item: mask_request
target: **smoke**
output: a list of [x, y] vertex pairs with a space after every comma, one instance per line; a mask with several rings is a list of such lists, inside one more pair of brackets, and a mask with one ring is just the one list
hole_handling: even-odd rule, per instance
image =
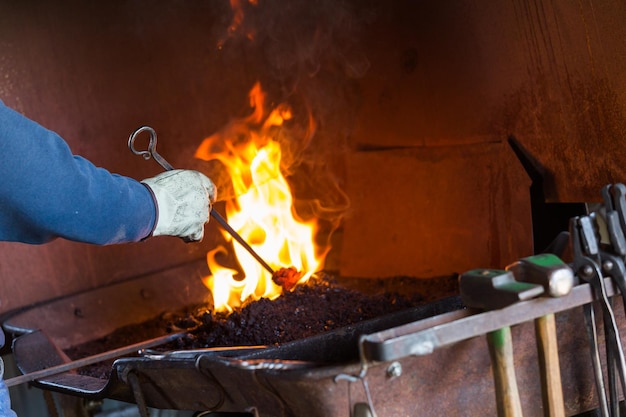
[[313, 77], [326, 68], [332, 67], [333, 72], [339, 71], [351, 78], [363, 77], [369, 67], [369, 62], [358, 45], [362, 28], [374, 15], [372, 10], [363, 6], [364, 2], [351, 3], [344, 0], [294, 0], [285, 2], [280, 0], [231, 0], [232, 20], [217, 43], [218, 48], [225, 48], [231, 43], [244, 41], [258, 49], [266, 60], [266, 66], [274, 72], [274, 77], [282, 83], [286, 90], [295, 89], [303, 77]]
[[242, 63], [267, 92], [266, 105], [273, 106], [285, 103], [292, 109], [293, 117], [278, 128], [275, 134], [283, 151], [282, 170], [289, 181], [296, 200], [295, 210], [301, 218], [314, 217], [327, 221], [332, 229], [336, 228], [349, 206], [349, 201], [342, 188], [345, 176], [345, 156], [360, 100], [358, 80], [366, 74], [370, 64], [360, 42], [365, 27], [375, 16], [375, 10], [364, 1], [324, 0], [230, 0], [231, 9], [215, 45], [226, 55], [230, 48], [244, 48], [247, 62]]

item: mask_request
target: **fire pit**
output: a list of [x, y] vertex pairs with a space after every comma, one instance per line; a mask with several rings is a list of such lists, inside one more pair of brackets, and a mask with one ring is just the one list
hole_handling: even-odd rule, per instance
[[[593, 299], [587, 284], [577, 287], [571, 296], [561, 300], [539, 299], [521, 303], [516, 310], [479, 314], [462, 308], [457, 297], [448, 297], [306, 338], [272, 346], [242, 346], [181, 350], [145, 350], [139, 354], [118, 359], [111, 365], [110, 377], [106, 379], [70, 372], [43, 378], [34, 383], [39, 387], [92, 399], [110, 398], [137, 403], [141, 410], [148, 406], [165, 409], [255, 413], [259, 416], [346, 416], [353, 410], [355, 416], [368, 416], [369, 409], [382, 415], [416, 415], [421, 412], [430, 415], [493, 415], [495, 411], [491, 366], [484, 339], [476, 336], [473, 323], [514, 324], [515, 358], [525, 415], [539, 416], [543, 413], [537, 400], [541, 395], [532, 317], [551, 311], [558, 312], [560, 354], [566, 406], [567, 413], [572, 414], [594, 407], [594, 392], [590, 367], [580, 366], [580, 359], [587, 348], [586, 335], [581, 331], [582, 315], [579, 306]], [[138, 323], [144, 317], [188, 305], [190, 300], [202, 302], [207, 295], [205, 287], [189, 277], [203, 272], [203, 262], [183, 266], [46, 304], [15, 315], [3, 323], [6, 330], [22, 334], [14, 342], [15, 357], [22, 372], [31, 372], [70, 361], [63, 352], [72, 347], [106, 335], [122, 324]], [[407, 346], [423, 346], [428, 339], [431, 352], [406, 350]], [[616, 316], [622, 328], [625, 321], [621, 306], [616, 304]], [[447, 341], [443, 334], [450, 325], [457, 340]], [[113, 305], [107, 301], [113, 294], [127, 302]], [[616, 292], [608, 282], [611, 295]]]
[[[226, 346], [181, 350], [166, 350], [177, 344], [164, 344], [157, 350], [145, 350], [139, 355], [127, 356], [107, 365], [110, 372], [105, 376], [95, 377], [83, 372], [68, 372], [38, 380], [34, 384], [43, 388], [91, 398], [111, 398], [168, 409], [244, 411], [254, 408], [273, 413], [279, 405], [274, 397], [266, 392], [251, 403], [245, 398], [232, 398], [232, 387], [223, 386], [236, 381], [242, 386], [250, 386], [250, 393], [258, 391], [256, 376], [265, 373], [284, 375], [333, 372], [345, 368], [345, 373], [359, 361], [358, 340], [360, 336], [460, 308], [458, 298], [444, 298], [434, 302], [433, 287], [439, 285], [438, 297], [444, 297], [456, 291], [456, 277], [423, 280], [400, 277], [379, 280], [363, 279], [338, 279], [335, 288], [360, 289], [364, 297], [379, 301], [386, 301], [379, 295], [393, 291], [399, 295], [414, 294], [431, 294], [423, 297], [404, 300], [406, 304], [390, 305], [385, 308], [372, 306], [373, 311], [387, 314], [335, 328], [306, 337], [268, 346]], [[66, 353], [78, 346], [100, 347], [94, 354], [107, 350], [104, 340], [121, 327], [136, 328], [147, 319], [190, 306], [206, 303], [209, 293], [197, 276], [206, 272], [205, 263], [196, 262], [188, 265], [48, 303], [15, 315], [4, 323], [5, 329], [20, 336], [15, 340], [13, 348], [20, 370], [25, 373], [61, 364], [70, 360]], [[155, 337], [167, 336], [167, 328], [161, 327], [140, 332]], [[121, 303], [106, 302], [112, 298], [123, 299]], [[292, 317], [297, 326], [297, 317]]]

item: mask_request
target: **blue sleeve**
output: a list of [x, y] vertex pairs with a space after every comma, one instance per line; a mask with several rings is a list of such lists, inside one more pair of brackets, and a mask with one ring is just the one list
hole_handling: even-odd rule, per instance
[[11, 409], [11, 405], [9, 392], [3, 379], [0, 378], [0, 416], [5, 417], [16, 417], [15, 412]]
[[133, 179], [111, 173], [95, 166], [84, 158], [72, 154], [66, 142], [56, 134], [7, 107], [0, 100], [0, 240], [39, 244], [60, 237], [70, 240], [96, 244], [107, 244], [138, 241], [148, 236], [152, 231], [156, 217], [156, 207], [152, 194], [144, 185]]

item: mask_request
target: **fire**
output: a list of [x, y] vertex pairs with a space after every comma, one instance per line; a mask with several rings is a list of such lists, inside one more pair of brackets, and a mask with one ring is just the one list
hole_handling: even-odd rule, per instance
[[[289, 185], [281, 171], [281, 148], [279, 142], [274, 138], [277, 128], [292, 117], [290, 108], [285, 105], [279, 105], [266, 115], [264, 106], [265, 96], [258, 82], [249, 93], [252, 112], [247, 118], [235, 121], [225, 129], [204, 140], [197, 150], [195, 156], [206, 161], [219, 160], [226, 168], [231, 179], [235, 197], [226, 201], [226, 217], [228, 222], [257, 253], [276, 271], [282, 268], [295, 267], [301, 274], [298, 284], [306, 282], [321, 265], [314, 243], [317, 226], [315, 221], [298, 220], [293, 210], [293, 199]], [[220, 247], [207, 253], [207, 261], [212, 275], [205, 278], [205, 283], [212, 292], [215, 311], [232, 312], [233, 308], [242, 305], [245, 301], [263, 298], [276, 299], [284, 289], [273, 282], [272, 275], [259, 264], [243, 247], [234, 241], [233, 246], [238, 261], [245, 275], [243, 280], [236, 279], [237, 271], [220, 265], [215, 256], [227, 249]], [[223, 232], [225, 238], [231, 242], [231, 236]]]
[[[238, 33], [242, 33], [249, 40], [254, 40], [257, 32], [249, 25], [245, 25], [245, 10], [248, 6], [253, 7], [258, 6], [258, 0], [230, 0], [230, 4], [233, 14], [232, 19], [227, 31], [227, 38], [230, 38], [234, 36]], [[219, 49], [223, 48], [226, 41], [226, 39], [219, 40], [217, 45]]]

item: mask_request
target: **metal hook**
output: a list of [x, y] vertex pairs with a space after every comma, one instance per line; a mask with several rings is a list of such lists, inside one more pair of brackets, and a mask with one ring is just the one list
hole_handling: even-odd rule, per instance
[[[134, 131], [130, 136], [128, 142], [128, 147], [134, 154], [142, 156], [146, 160], [153, 158], [158, 163], [167, 171], [174, 170], [173, 166], [166, 161], [156, 150], [157, 140], [157, 135], [154, 129], [148, 126], [142, 126]], [[138, 150], [135, 146], [135, 142], [138, 136], [145, 131], [149, 132], [149, 141], [147, 150]]]

